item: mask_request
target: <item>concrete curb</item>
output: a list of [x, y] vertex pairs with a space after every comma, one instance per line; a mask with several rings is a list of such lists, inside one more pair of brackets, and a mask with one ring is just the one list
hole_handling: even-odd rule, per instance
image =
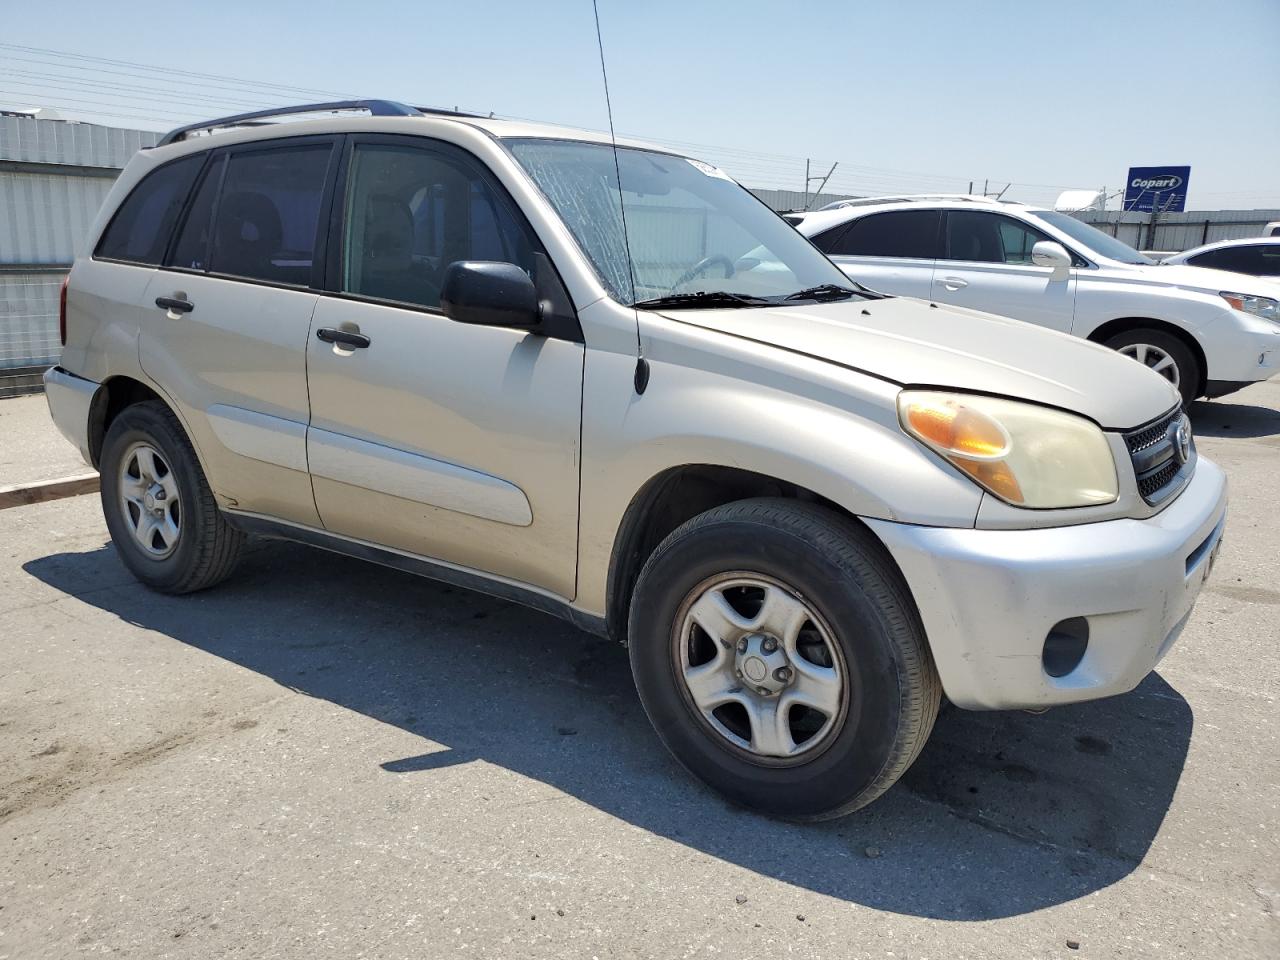
[[0, 485], [0, 510], [26, 505], [97, 492], [99, 488], [99, 476], [96, 472], [32, 483], [7, 485]]

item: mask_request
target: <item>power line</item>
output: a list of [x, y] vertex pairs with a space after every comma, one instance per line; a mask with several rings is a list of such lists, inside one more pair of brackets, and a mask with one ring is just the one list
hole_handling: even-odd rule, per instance
[[[45, 48], [0, 42], [0, 48], [40, 54], [64, 59], [77, 60], [116, 66], [122, 66], [164, 75], [165, 79], [172, 79], [172, 67], [156, 67], [149, 64], [91, 56]], [[267, 87], [293, 92], [343, 98], [353, 97], [351, 93], [281, 84], [264, 81], [250, 80], [225, 75], [197, 73], [183, 70], [183, 77], [188, 78], [245, 84], [261, 88]]]
[[[98, 116], [165, 123], [171, 118], [191, 121], [228, 107], [282, 106], [299, 95], [350, 98], [350, 93], [209, 73], [174, 73], [167, 67], [0, 41], [0, 52], [13, 51], [0, 58], [0, 74], [8, 75], [8, 86], [25, 89], [0, 93], [26, 102], [38, 98], [43, 106]], [[838, 169], [826, 186], [827, 192], [849, 195], [963, 191], [969, 181], [984, 178], [963, 174], [926, 173], [838, 160]], [[806, 157], [667, 138], [626, 135], [633, 138], [704, 155], [715, 160], [740, 181], [802, 185]], [[1049, 197], [1049, 192], [1072, 188], [1080, 184], [1047, 184], [1006, 180], [1019, 194]], [[1252, 191], [1213, 191], [1200, 196], [1276, 201], [1277, 194]], [[15, 63], [84, 74], [49, 73], [9, 65]], [[811, 158], [821, 167], [829, 167], [834, 160]], [[140, 82], [103, 81], [102, 75]], [[499, 114], [504, 119], [531, 119]], [[94, 99], [83, 94], [96, 94], [106, 99]], [[42, 90], [55, 91], [50, 98]]]

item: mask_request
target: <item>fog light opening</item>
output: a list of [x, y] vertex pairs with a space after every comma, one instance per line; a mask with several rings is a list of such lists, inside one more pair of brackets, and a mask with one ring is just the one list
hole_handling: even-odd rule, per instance
[[1080, 663], [1087, 650], [1089, 635], [1089, 624], [1085, 617], [1074, 617], [1059, 621], [1047, 634], [1042, 653], [1042, 663], [1044, 671], [1051, 677], [1059, 678], [1071, 673]]

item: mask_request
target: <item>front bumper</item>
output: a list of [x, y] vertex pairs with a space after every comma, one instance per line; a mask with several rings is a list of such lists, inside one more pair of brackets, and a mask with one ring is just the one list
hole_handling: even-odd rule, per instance
[[78, 449], [87, 464], [93, 465], [88, 436], [88, 424], [91, 405], [99, 384], [68, 372], [60, 367], [56, 366], [47, 370], [43, 377], [46, 397], [51, 417], [61, 433]]
[[1280, 372], [1280, 325], [1250, 318], [1245, 328], [1231, 331], [1229, 336], [1210, 337], [1207, 333], [1202, 339], [1202, 346], [1205, 350], [1207, 366], [1206, 376], [1209, 381], [1224, 381], [1243, 385], [1266, 380]]
[[[1184, 628], [1217, 551], [1225, 523], [1228, 487], [1222, 470], [1201, 456], [1193, 479], [1173, 503], [1157, 515], [1143, 520], [1123, 519], [1065, 527], [1016, 530], [987, 530], [922, 527], [874, 519], [865, 521], [888, 548], [901, 569], [917, 603], [946, 695], [957, 705], [969, 709], [1037, 708], [1110, 696], [1132, 690], [1157, 664]], [[1046, 636], [1057, 622], [1083, 616], [1089, 623], [1089, 644], [1081, 662], [1065, 676], [1052, 677], [1043, 669], [1042, 656]]]

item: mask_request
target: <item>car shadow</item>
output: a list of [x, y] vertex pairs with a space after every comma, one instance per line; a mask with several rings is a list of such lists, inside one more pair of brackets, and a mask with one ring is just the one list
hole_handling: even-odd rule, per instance
[[122, 570], [110, 544], [91, 551], [47, 556], [24, 564], [29, 575], [133, 624], [203, 650], [312, 697], [323, 699], [425, 738], [421, 753], [387, 757], [380, 765], [387, 776], [422, 778], [425, 796], [433, 769], [482, 759], [541, 781], [631, 824], [751, 871], [848, 902], [904, 914], [951, 920], [981, 920], [1022, 914], [1092, 893], [1129, 875], [1140, 863], [1162, 823], [1185, 762], [1194, 719], [1188, 703], [1155, 673], [1130, 695], [1036, 715], [945, 710], [926, 749], [899, 785], [870, 807], [846, 819], [815, 825], [784, 824], [734, 808], [697, 784], [668, 756], [652, 732], [634, 691], [625, 650], [537, 612], [362, 562], [287, 543], [255, 541], [233, 578], [217, 589], [179, 599], [152, 593], [135, 583], [115, 587]]
[[1280, 435], [1280, 411], [1268, 407], [1222, 400], [1206, 401], [1201, 400], [1192, 404], [1189, 411], [1195, 435], [1214, 437], [1260, 438]]

